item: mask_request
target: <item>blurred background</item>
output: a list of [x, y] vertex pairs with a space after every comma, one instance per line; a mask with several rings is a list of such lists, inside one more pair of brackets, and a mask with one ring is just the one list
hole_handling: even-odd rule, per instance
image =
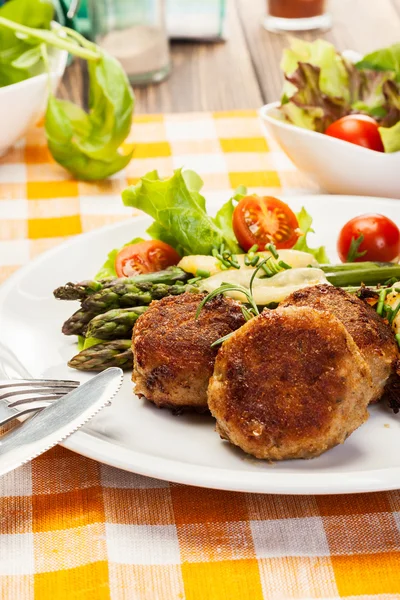
[[[149, 58], [148, 45], [152, 46], [151, 56], [157, 55], [154, 67], [159, 67], [166, 79], [157, 84], [134, 86], [137, 98], [136, 113], [179, 112], [210, 110], [254, 109], [279, 97], [282, 81], [279, 63], [283, 49], [288, 43], [290, 32], [274, 33], [265, 29], [267, 11], [293, 11], [293, 4], [301, 5], [301, 11], [329, 13], [331, 21], [313, 31], [295, 33], [310, 40], [322, 37], [334, 43], [339, 50], [350, 49], [363, 53], [397, 42], [400, 29], [400, 0], [332, 0], [325, 2], [318, 0], [223, 0], [94, 0], [82, 0], [73, 19], [67, 17], [69, 9], [76, 9], [76, 0], [57, 0], [57, 16], [101, 44], [103, 36], [110, 44], [110, 31], [121, 28], [129, 31], [121, 39], [122, 47], [117, 52], [120, 56], [128, 53], [127, 62], [135, 62], [129, 55], [130, 48], [140, 53], [140, 44], [143, 43], [142, 67], [148, 65]], [[67, 70], [61, 90], [62, 96], [84, 100], [85, 76], [83, 64], [77, 59]], [[159, 27], [165, 17], [166, 34], [170, 40], [170, 59], [160, 41], [150, 42], [143, 34], [140, 41], [131, 28], [140, 13], [144, 25]], [[119, 40], [111, 40], [117, 50]]]
[[[288, 44], [288, 36], [294, 34], [309, 40], [322, 37], [334, 43], [338, 50], [350, 49], [363, 54], [374, 49], [398, 42], [400, 27], [400, 0], [287, 0], [54, 0], [57, 20], [103, 46], [121, 61], [130, 78], [137, 96], [136, 113], [181, 112], [211, 110], [253, 109], [279, 98], [283, 77], [279, 67], [282, 51]], [[87, 104], [86, 91], [86, 66], [76, 58], [68, 67], [60, 91], [61, 96]]]

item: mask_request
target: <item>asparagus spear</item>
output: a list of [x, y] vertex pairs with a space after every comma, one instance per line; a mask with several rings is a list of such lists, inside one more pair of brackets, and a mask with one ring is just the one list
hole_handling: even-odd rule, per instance
[[328, 281], [336, 287], [358, 286], [362, 284], [369, 285], [374, 285], [383, 284], [387, 281], [393, 278], [400, 279], [400, 265], [393, 265], [391, 266], [382, 266], [369, 269], [360, 269], [356, 268], [352, 270], [346, 270], [334, 272], [326, 272], [326, 277]]
[[121, 284], [126, 285], [152, 284], [163, 283], [171, 285], [178, 281], [184, 282], [191, 276], [178, 267], [171, 267], [161, 271], [136, 276], [128, 278], [115, 278], [108, 280], [99, 281], [91, 280], [87, 280], [77, 283], [68, 282], [66, 285], [58, 288], [53, 292], [55, 297], [62, 300], [83, 300], [87, 297], [105, 288], [112, 288], [117, 285]]
[[358, 270], [373, 270], [382, 267], [390, 267], [399, 266], [395, 263], [387, 262], [382, 262], [363, 261], [359, 262], [353, 262], [337, 264], [321, 264], [317, 266], [326, 273], [331, 273], [351, 271]]
[[90, 322], [95, 315], [93, 313], [80, 309], [79, 309], [66, 321], [64, 323], [62, 327], [62, 333], [65, 335], [85, 335], [88, 323]]
[[155, 284], [147, 283], [131, 284], [128, 279], [125, 281], [117, 279], [115, 284], [104, 288], [95, 294], [87, 297], [82, 303], [82, 308], [86, 311], [91, 311], [97, 314], [104, 312], [112, 308], [137, 306], [149, 304], [153, 300], [162, 298], [168, 295], [178, 295], [188, 290], [187, 286], [180, 284], [171, 285], [160, 283]]
[[90, 280], [87, 280], [77, 283], [68, 282], [68, 283], [54, 290], [53, 294], [56, 299], [65, 300], [82, 300], [88, 296], [99, 291], [99, 290], [103, 288], [103, 283], [98, 281]]
[[131, 336], [134, 324], [140, 315], [147, 311], [147, 306], [140, 307], [120, 309], [114, 309], [102, 314], [98, 315], [91, 320], [87, 328], [86, 337], [92, 337], [104, 340], [108, 340], [126, 338], [130, 338]]
[[117, 288], [118, 294], [111, 287], [102, 289], [100, 292], [86, 298], [82, 303], [81, 309], [74, 313], [63, 325], [62, 332], [66, 335], [85, 335], [88, 323], [98, 315], [114, 309], [138, 307], [150, 304], [152, 300], [157, 300], [169, 295], [177, 295], [189, 291], [199, 291], [195, 287], [187, 285], [177, 284], [171, 286], [164, 284], [147, 284], [137, 284], [141, 287], [147, 288], [147, 291], [142, 291], [134, 287], [129, 287], [122, 284]]
[[133, 357], [131, 347], [131, 341], [126, 339], [109, 341], [95, 345], [80, 352], [69, 361], [68, 366], [79, 370], [88, 371], [101, 371], [109, 367], [119, 367], [123, 369], [131, 369], [133, 365]]

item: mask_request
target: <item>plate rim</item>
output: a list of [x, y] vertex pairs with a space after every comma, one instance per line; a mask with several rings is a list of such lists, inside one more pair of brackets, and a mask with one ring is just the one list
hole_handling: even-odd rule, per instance
[[[156, 457], [121, 446], [83, 428], [77, 431], [60, 445], [83, 456], [123, 470], [169, 482], [221, 490], [251, 493], [305, 495], [321, 495], [363, 493], [394, 490], [400, 488], [400, 467], [389, 467], [367, 471], [335, 472], [335, 478], [338, 482], [332, 490], [332, 473], [292, 473], [274, 473], [272, 464], [270, 473], [272, 478], [260, 476], [260, 471], [246, 471], [198, 465], [188, 468], [189, 464], [178, 460]], [[11, 274], [0, 286], [0, 303], [18, 282], [48, 258], [73, 246], [80, 240], [104, 235], [108, 231], [123, 227], [133, 220], [137, 223], [149, 219], [148, 215], [140, 215], [74, 236], [37, 256]], [[281, 193], [280, 197], [289, 199], [336, 202], [350, 198], [354, 201], [362, 202], [366, 199], [387, 202], [399, 202], [395, 199], [372, 196], [313, 194], [289, 194]], [[216, 200], [211, 204], [219, 204]]]

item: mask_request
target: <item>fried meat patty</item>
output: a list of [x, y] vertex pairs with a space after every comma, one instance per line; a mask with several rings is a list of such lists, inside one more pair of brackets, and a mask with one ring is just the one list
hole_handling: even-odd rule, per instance
[[369, 368], [352, 338], [342, 323], [332, 314], [309, 308], [295, 306], [265, 311], [234, 333], [220, 348], [208, 391], [209, 408], [217, 421], [217, 430], [221, 436], [258, 458], [276, 460], [315, 457], [344, 440], [368, 418], [367, 407], [372, 395], [372, 382]]
[[309, 287], [299, 290], [290, 295], [280, 306], [298, 306], [311, 307], [320, 311], [328, 311], [342, 322], [354, 340], [371, 370], [374, 391], [371, 401], [378, 401], [383, 395], [385, 386], [391, 375], [395, 372], [398, 355], [398, 348], [391, 327], [367, 303], [341, 289], [326, 284]]
[[161, 407], [166, 406], [176, 410], [193, 409], [200, 411], [207, 411], [207, 390], [209, 379], [213, 372], [214, 362], [219, 348], [212, 348], [211, 343], [241, 327], [245, 322], [239, 303], [229, 298], [217, 296], [205, 305], [196, 321], [195, 315], [199, 305], [205, 294], [185, 293], [178, 296], [171, 296], [152, 302], [148, 310], [138, 319], [134, 328], [132, 344], [134, 363], [132, 379], [135, 383], [135, 393], [146, 398]]

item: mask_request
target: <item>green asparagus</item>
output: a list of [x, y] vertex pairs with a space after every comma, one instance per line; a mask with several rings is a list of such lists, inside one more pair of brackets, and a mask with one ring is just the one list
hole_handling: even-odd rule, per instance
[[92, 294], [97, 292], [103, 288], [103, 283], [98, 281], [90, 280], [87, 280], [77, 283], [68, 282], [68, 283], [54, 290], [53, 294], [56, 299], [65, 300], [82, 300], [88, 296]]
[[149, 284], [156, 284], [161, 283], [171, 285], [178, 281], [185, 282], [191, 276], [178, 267], [171, 267], [161, 271], [139, 275], [132, 277], [99, 281], [93, 280], [86, 280], [75, 284], [71, 282], [54, 290], [54, 294], [55, 298], [63, 300], [82, 300], [105, 288], [113, 288], [120, 284], [124, 285]]
[[[177, 284], [173, 285], [145, 283], [130, 287], [120, 283], [115, 288], [120, 293], [116, 293], [111, 287], [102, 289], [101, 291], [88, 297], [82, 302], [81, 309], [74, 313], [63, 325], [62, 332], [66, 335], [86, 335], [88, 323], [98, 315], [115, 309], [139, 307], [150, 304], [153, 300], [157, 300], [169, 295], [177, 295], [189, 291], [195, 292], [199, 290], [195, 286]], [[138, 286], [146, 289], [146, 291], [141, 291]]]
[[110, 310], [105, 313], [98, 315], [91, 320], [87, 328], [86, 337], [92, 337], [104, 340], [108, 340], [126, 338], [131, 338], [133, 327], [139, 316], [147, 310], [147, 306], [119, 309]]
[[68, 366], [79, 370], [88, 371], [101, 371], [110, 367], [119, 367], [123, 369], [131, 369], [133, 365], [133, 357], [131, 347], [131, 340], [126, 339], [110, 341], [95, 345], [80, 352], [69, 361]]
[[90, 322], [95, 315], [93, 313], [80, 309], [65, 321], [62, 327], [62, 333], [65, 335], [85, 335], [88, 323]]
[[337, 264], [321, 264], [317, 266], [326, 273], [334, 273], [339, 272], [343, 273], [348, 271], [361, 270], [375, 270], [382, 267], [390, 267], [399, 266], [395, 263], [387, 262], [382, 262], [363, 261], [359, 262], [353, 262]]
[[120, 280], [115, 280], [116, 284], [105, 287], [97, 293], [87, 297], [82, 303], [82, 310], [89, 311], [99, 314], [113, 308], [124, 307], [131, 307], [149, 304], [153, 300], [160, 299], [167, 295], [178, 295], [188, 290], [187, 286], [180, 284], [171, 285], [160, 283], [155, 284], [147, 283], [131, 283], [128, 278], [126, 281]]
[[326, 272], [326, 277], [328, 281], [336, 287], [358, 286], [362, 284], [368, 285], [372, 285], [384, 284], [385, 282], [394, 278], [400, 279], [400, 265], [394, 265], [390, 266], [379, 266], [371, 269], [355, 268], [352, 270], [345, 270], [333, 272]]

